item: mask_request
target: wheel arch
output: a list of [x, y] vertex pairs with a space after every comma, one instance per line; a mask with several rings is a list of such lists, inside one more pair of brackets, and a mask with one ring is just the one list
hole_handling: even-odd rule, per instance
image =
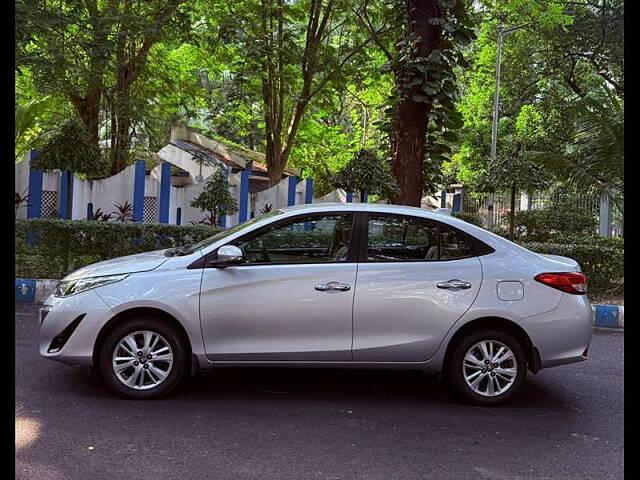
[[493, 317], [483, 317], [472, 320], [461, 326], [453, 335], [447, 345], [443, 362], [443, 366], [447, 365], [452, 351], [457, 343], [469, 333], [483, 329], [492, 329], [501, 331], [512, 335], [519, 342], [526, 354], [528, 369], [533, 373], [537, 373], [540, 369], [540, 358], [538, 350], [533, 344], [528, 334], [521, 326], [514, 322], [505, 318]]
[[191, 373], [194, 374], [194, 357], [191, 342], [188, 333], [180, 321], [168, 312], [154, 307], [134, 307], [129, 309], [119, 312], [106, 322], [102, 327], [96, 338], [93, 349], [92, 358], [92, 363], [95, 368], [99, 368], [99, 361], [100, 349], [107, 335], [118, 325], [128, 320], [144, 316], [155, 317], [168, 323], [176, 329], [184, 342], [188, 355], [188, 360], [191, 364]]

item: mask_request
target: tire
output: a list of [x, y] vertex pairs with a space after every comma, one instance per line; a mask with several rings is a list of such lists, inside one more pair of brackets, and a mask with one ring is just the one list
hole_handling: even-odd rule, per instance
[[[518, 394], [526, 377], [527, 369], [527, 362], [525, 353], [521, 345], [513, 336], [498, 330], [481, 330], [467, 335], [454, 345], [446, 367], [447, 378], [454, 391], [465, 400], [480, 406], [494, 406], [503, 404], [509, 401]], [[499, 361], [496, 368], [496, 363], [486, 365], [487, 352], [489, 357]], [[470, 357], [465, 356], [470, 353]]]
[[[184, 341], [176, 329], [167, 322], [153, 317], [140, 317], [116, 326], [106, 337], [100, 350], [100, 372], [105, 382], [112, 391], [124, 397], [132, 399], [151, 399], [167, 395], [177, 387], [185, 375], [187, 368], [187, 349]], [[135, 343], [135, 353], [131, 343], [132, 339]], [[145, 340], [150, 348], [145, 349]]]

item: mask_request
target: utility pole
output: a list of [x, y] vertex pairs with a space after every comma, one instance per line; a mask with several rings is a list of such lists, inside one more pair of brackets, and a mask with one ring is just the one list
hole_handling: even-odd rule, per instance
[[[496, 65], [496, 73], [492, 125], [491, 154], [490, 160], [491, 164], [495, 163], [497, 152], [497, 134], [499, 115], [499, 93], [501, 69], [502, 53], [503, 40], [505, 36], [518, 30], [534, 22], [529, 22], [506, 30], [501, 22], [498, 26], [497, 52]], [[493, 228], [493, 195], [492, 193], [488, 210], [488, 227]]]

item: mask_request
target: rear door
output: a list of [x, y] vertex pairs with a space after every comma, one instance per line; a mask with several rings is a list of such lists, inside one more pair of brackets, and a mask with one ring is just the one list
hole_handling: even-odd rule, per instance
[[369, 212], [361, 219], [365, 239], [361, 240], [356, 292], [354, 302], [354, 334], [353, 361], [400, 362], [413, 362], [426, 360], [433, 356], [451, 326], [469, 309], [476, 297], [482, 281], [481, 263], [474, 253], [473, 241], [465, 234], [443, 223], [419, 217]]

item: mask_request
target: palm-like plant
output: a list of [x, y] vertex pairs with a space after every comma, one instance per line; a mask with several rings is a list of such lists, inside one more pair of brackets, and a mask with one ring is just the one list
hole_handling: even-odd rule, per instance
[[536, 152], [531, 157], [566, 184], [582, 192], [610, 196], [617, 208], [623, 211], [624, 181], [624, 107], [622, 101], [606, 90], [581, 100], [575, 106], [576, 119], [576, 130], [565, 153]]
[[15, 161], [19, 160], [26, 152], [33, 148], [34, 144], [40, 140], [47, 132], [47, 129], [40, 125], [41, 118], [50, 113], [54, 107], [54, 101], [50, 95], [45, 97], [32, 100], [24, 104], [16, 104], [15, 109]]
[[112, 212], [116, 221], [121, 222], [125, 222], [129, 221], [133, 219], [133, 208], [132, 204], [127, 201], [122, 204], [114, 204], [117, 210], [116, 212]]

